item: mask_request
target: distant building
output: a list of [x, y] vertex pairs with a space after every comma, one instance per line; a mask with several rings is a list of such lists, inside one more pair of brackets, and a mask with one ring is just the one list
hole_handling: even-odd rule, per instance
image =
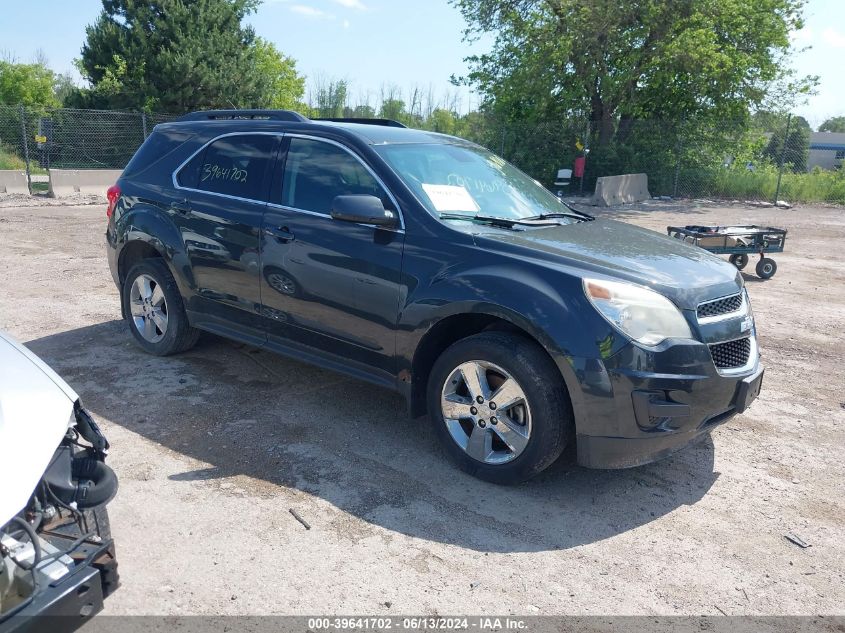
[[817, 132], [812, 132], [810, 140], [810, 145], [807, 166], [809, 172], [816, 166], [826, 170], [841, 169], [845, 158], [845, 133]]

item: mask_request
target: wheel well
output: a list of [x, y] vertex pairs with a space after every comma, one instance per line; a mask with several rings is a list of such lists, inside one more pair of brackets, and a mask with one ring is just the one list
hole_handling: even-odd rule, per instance
[[417, 348], [412, 364], [411, 413], [412, 417], [417, 417], [425, 414], [427, 410], [426, 401], [426, 393], [429, 376], [432, 368], [438, 357], [452, 344], [462, 339], [482, 332], [493, 331], [511, 332], [525, 337], [538, 343], [538, 341], [525, 330], [507, 320], [487, 314], [462, 314], [444, 318], [435, 324], [424, 336]]
[[138, 241], [134, 241], [127, 244], [121, 251], [118, 266], [118, 271], [121, 287], [125, 280], [128, 273], [136, 264], [145, 259], [154, 258], [161, 258], [162, 254], [153, 246], [146, 242]]

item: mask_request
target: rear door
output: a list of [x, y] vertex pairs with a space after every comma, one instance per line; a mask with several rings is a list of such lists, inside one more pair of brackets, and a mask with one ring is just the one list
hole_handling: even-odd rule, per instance
[[196, 323], [217, 330], [233, 327], [258, 342], [265, 338], [262, 325], [259, 277], [259, 233], [269, 190], [269, 184], [280, 135], [239, 133], [221, 136], [208, 144], [179, 170], [176, 177], [177, 192], [183, 197], [173, 202], [172, 211], [183, 237], [196, 294], [188, 307]]
[[261, 240], [261, 289], [269, 342], [284, 345], [289, 340], [350, 362], [381, 373], [385, 380], [391, 380], [394, 372], [395, 329], [398, 311], [400, 277], [404, 240], [403, 227], [383, 228], [335, 220], [330, 217], [332, 200], [339, 195], [370, 194], [381, 198], [387, 208], [399, 211], [395, 202], [376, 175], [357, 154], [339, 143], [315, 137], [290, 135], [285, 138], [270, 201], [264, 219]]

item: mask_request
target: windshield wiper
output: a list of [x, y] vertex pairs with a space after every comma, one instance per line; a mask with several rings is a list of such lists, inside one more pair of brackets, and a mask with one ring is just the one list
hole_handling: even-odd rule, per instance
[[533, 220], [541, 220], [557, 218], [569, 218], [584, 221], [591, 221], [595, 220], [595, 217], [577, 209], [565, 202], [561, 200], [561, 204], [571, 211], [571, 213], [565, 212], [554, 212], [541, 214], [524, 219]]
[[499, 216], [474, 215], [455, 213], [442, 213], [438, 216], [442, 219], [453, 220], [475, 221], [510, 228], [515, 225], [532, 226], [543, 226], [560, 224], [552, 221], [559, 218], [566, 218], [575, 219], [581, 221], [590, 221], [595, 219], [594, 217], [576, 210], [572, 213], [555, 212], [522, 218], [510, 218]]
[[474, 215], [450, 213], [442, 213], [438, 216], [442, 219], [451, 220], [478, 221], [500, 226], [511, 227], [515, 224], [521, 223], [520, 219], [515, 219], [498, 216]]

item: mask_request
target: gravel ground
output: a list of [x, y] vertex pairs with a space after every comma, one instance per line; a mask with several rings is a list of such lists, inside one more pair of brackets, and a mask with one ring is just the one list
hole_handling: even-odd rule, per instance
[[[662, 232], [667, 224], [766, 223], [788, 228], [791, 234], [776, 277], [766, 283], [748, 275], [767, 373], [762, 395], [749, 411], [716, 430], [709, 438], [660, 463], [624, 471], [588, 471], [564, 458], [538, 479], [516, 488], [499, 488], [466, 476], [449, 466], [424, 420], [408, 420], [399, 395], [240, 344], [206, 335], [194, 351], [165, 360], [142, 354], [129, 339], [103, 253], [103, 206], [0, 208], [0, 325], [42, 356], [79, 392], [112, 441], [111, 460], [122, 486], [110, 509], [124, 585], [105, 606], [109, 614], [715, 614], [845, 614], [845, 464], [845, 342], [844, 211], [835, 208], [755, 209], [698, 204], [650, 203], [607, 213]], [[812, 545], [802, 550], [784, 537], [791, 532]], [[311, 525], [307, 531], [288, 510], [293, 509]]]

